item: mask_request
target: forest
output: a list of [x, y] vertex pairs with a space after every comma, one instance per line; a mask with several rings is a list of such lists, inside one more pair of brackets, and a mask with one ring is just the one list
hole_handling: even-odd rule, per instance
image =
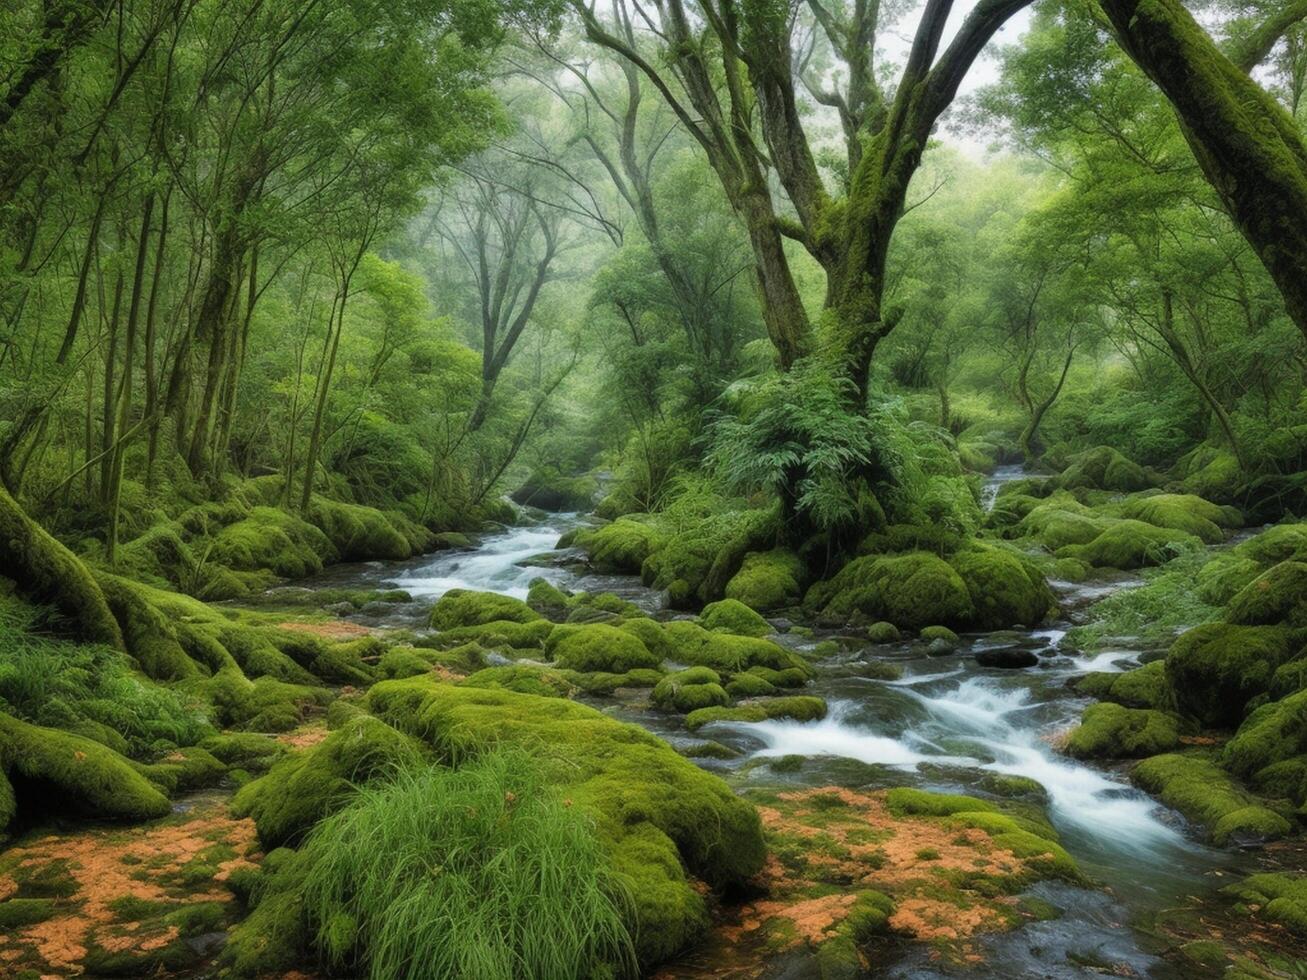
[[1156, 977], [1297, 980], [1307, 976], [1307, 0], [4, 0], [0, 10], [0, 975], [19, 979], [128, 977], [437, 980]]

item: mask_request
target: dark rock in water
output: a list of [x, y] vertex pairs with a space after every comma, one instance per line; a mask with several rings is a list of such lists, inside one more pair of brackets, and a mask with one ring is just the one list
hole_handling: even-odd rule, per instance
[[926, 649], [927, 655], [933, 657], [948, 656], [956, 651], [957, 644], [944, 638], [936, 638], [930, 642]]
[[1004, 648], [977, 651], [974, 656], [977, 663], [982, 666], [1009, 669], [1020, 669], [1038, 665], [1039, 657], [1032, 651], [1025, 649]]

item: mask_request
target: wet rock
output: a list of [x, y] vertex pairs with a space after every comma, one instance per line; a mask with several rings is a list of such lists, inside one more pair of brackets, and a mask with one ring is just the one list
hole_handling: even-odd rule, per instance
[[1020, 669], [1036, 666], [1039, 662], [1039, 657], [1032, 650], [1016, 648], [1002, 648], [998, 649], [987, 649], [978, 651], [973, 655], [979, 666], [1007, 669]]
[[957, 644], [944, 638], [936, 638], [929, 643], [926, 649], [927, 655], [933, 657], [948, 656], [955, 652]]

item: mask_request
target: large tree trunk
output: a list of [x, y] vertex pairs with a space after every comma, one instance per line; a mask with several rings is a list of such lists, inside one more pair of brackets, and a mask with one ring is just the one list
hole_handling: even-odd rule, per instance
[[0, 568], [15, 580], [19, 591], [36, 602], [51, 606], [66, 620], [69, 631], [82, 640], [123, 648], [123, 638], [118, 624], [93, 576], [79, 559], [28, 516], [22, 508], [4, 489], [0, 487]]
[[1125, 51], [1160, 88], [1174, 108], [1186, 138], [1208, 180], [1278, 286], [1292, 318], [1307, 337], [1307, 147], [1295, 123], [1274, 99], [1222, 53], [1179, 0], [1098, 0]]

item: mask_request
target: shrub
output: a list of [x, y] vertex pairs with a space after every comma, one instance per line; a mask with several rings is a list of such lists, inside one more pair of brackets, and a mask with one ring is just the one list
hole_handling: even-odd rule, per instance
[[304, 883], [304, 901], [319, 947], [336, 966], [359, 965], [371, 979], [404, 976], [417, 980], [460, 976], [486, 978], [589, 976], [610, 967], [627, 973], [633, 965], [633, 945], [626, 926], [626, 903], [588, 818], [547, 788], [537, 761], [521, 751], [490, 752], [456, 770], [435, 766], [401, 769], [392, 780], [360, 789], [350, 805], [325, 820], [311, 834], [304, 849], [310, 868]]

